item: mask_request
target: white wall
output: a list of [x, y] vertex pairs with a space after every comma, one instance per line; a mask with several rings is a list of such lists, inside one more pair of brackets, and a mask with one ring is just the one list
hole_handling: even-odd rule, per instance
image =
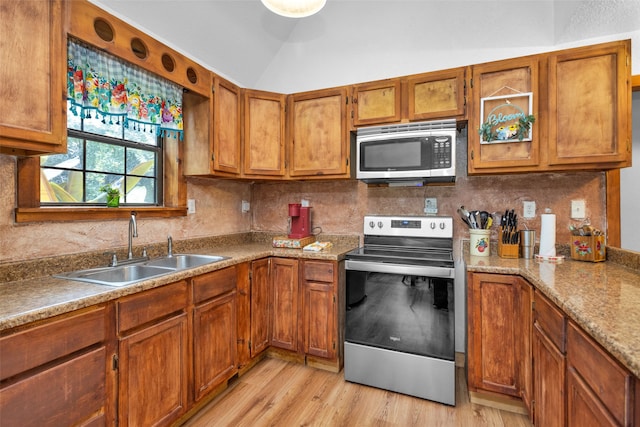
[[640, 146], [640, 92], [634, 92], [632, 101], [633, 109], [633, 126], [632, 130], [633, 142], [633, 167], [621, 169], [621, 231], [622, 229], [621, 244], [622, 248], [628, 249], [640, 252]]

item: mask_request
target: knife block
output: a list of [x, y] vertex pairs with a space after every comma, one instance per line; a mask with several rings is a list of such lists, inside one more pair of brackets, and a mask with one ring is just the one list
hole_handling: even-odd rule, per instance
[[500, 238], [498, 240], [498, 253], [499, 257], [516, 259], [519, 258], [519, 244], [504, 244]]
[[599, 262], [606, 260], [606, 254], [605, 235], [591, 235], [589, 236], [572, 236], [571, 249], [571, 258], [578, 261]]

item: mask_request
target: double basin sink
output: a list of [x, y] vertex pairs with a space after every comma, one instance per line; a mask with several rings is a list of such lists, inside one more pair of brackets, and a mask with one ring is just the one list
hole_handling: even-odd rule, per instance
[[54, 277], [96, 284], [119, 287], [128, 285], [145, 280], [158, 277], [182, 270], [198, 267], [204, 265], [221, 261], [229, 257], [218, 256], [187, 254], [182, 254], [142, 261], [132, 264], [109, 267], [101, 267], [90, 269], [76, 271], [54, 275]]

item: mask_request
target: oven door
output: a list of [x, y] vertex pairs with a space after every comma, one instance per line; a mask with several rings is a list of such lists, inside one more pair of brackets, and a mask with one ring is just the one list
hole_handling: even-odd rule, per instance
[[355, 344], [453, 361], [455, 357], [454, 328], [454, 270], [449, 268], [393, 264], [352, 260], [347, 260], [345, 264], [346, 270], [346, 278], [347, 306], [345, 332], [345, 341]]

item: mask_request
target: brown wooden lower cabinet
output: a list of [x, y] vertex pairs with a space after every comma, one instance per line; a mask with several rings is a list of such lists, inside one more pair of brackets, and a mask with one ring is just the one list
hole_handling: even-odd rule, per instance
[[[520, 363], [528, 347], [528, 337], [522, 335], [522, 331], [528, 330], [526, 323], [530, 316], [530, 304], [523, 304], [519, 301], [523, 298], [521, 282], [524, 280], [517, 276], [477, 273], [469, 273], [467, 287], [468, 333], [468, 389], [473, 392], [490, 392], [520, 398], [522, 388], [520, 383], [522, 367]], [[526, 310], [522, 314], [519, 310]]]
[[297, 351], [298, 329], [298, 260], [289, 258], [271, 258], [270, 272], [271, 298], [271, 334], [270, 345], [287, 350]]
[[162, 426], [169, 425], [176, 420], [187, 410], [188, 400], [188, 369], [189, 365], [187, 303], [187, 281], [179, 282], [122, 298], [118, 302], [119, 347], [118, 420], [120, 426]]
[[336, 321], [337, 301], [335, 289], [337, 281], [337, 267], [333, 262], [311, 261], [304, 260], [302, 264], [303, 314], [302, 318], [303, 330], [303, 346], [305, 354], [333, 360], [336, 356], [339, 345], [338, 341]]
[[250, 353], [251, 357], [255, 357], [268, 348], [270, 342], [271, 330], [271, 304], [270, 299], [271, 291], [269, 270], [270, 262], [269, 258], [253, 261], [251, 265], [250, 293], [251, 297], [250, 308]]
[[[531, 285], [519, 276], [478, 273], [469, 273], [467, 282], [468, 302], [468, 380], [470, 392], [486, 392], [509, 397], [521, 396], [532, 417], [534, 425], [542, 427], [629, 426], [640, 425], [640, 380], [634, 376], [552, 302], [538, 290], [533, 291], [533, 316], [525, 314], [527, 295], [531, 296]], [[527, 405], [527, 396], [531, 396], [531, 402]], [[526, 322], [534, 327], [527, 329]], [[530, 348], [526, 343], [531, 338]]]
[[113, 396], [115, 373], [111, 368], [111, 360], [113, 329], [113, 317], [108, 307], [100, 306], [56, 318], [34, 327], [28, 327], [0, 338], [0, 381], [0, 425], [8, 426], [113, 425], [115, 404]]
[[235, 266], [192, 278], [194, 304], [193, 313], [193, 358], [194, 372], [193, 377], [195, 401], [199, 401], [216, 387], [234, 375], [237, 371], [236, 296], [237, 270]]

